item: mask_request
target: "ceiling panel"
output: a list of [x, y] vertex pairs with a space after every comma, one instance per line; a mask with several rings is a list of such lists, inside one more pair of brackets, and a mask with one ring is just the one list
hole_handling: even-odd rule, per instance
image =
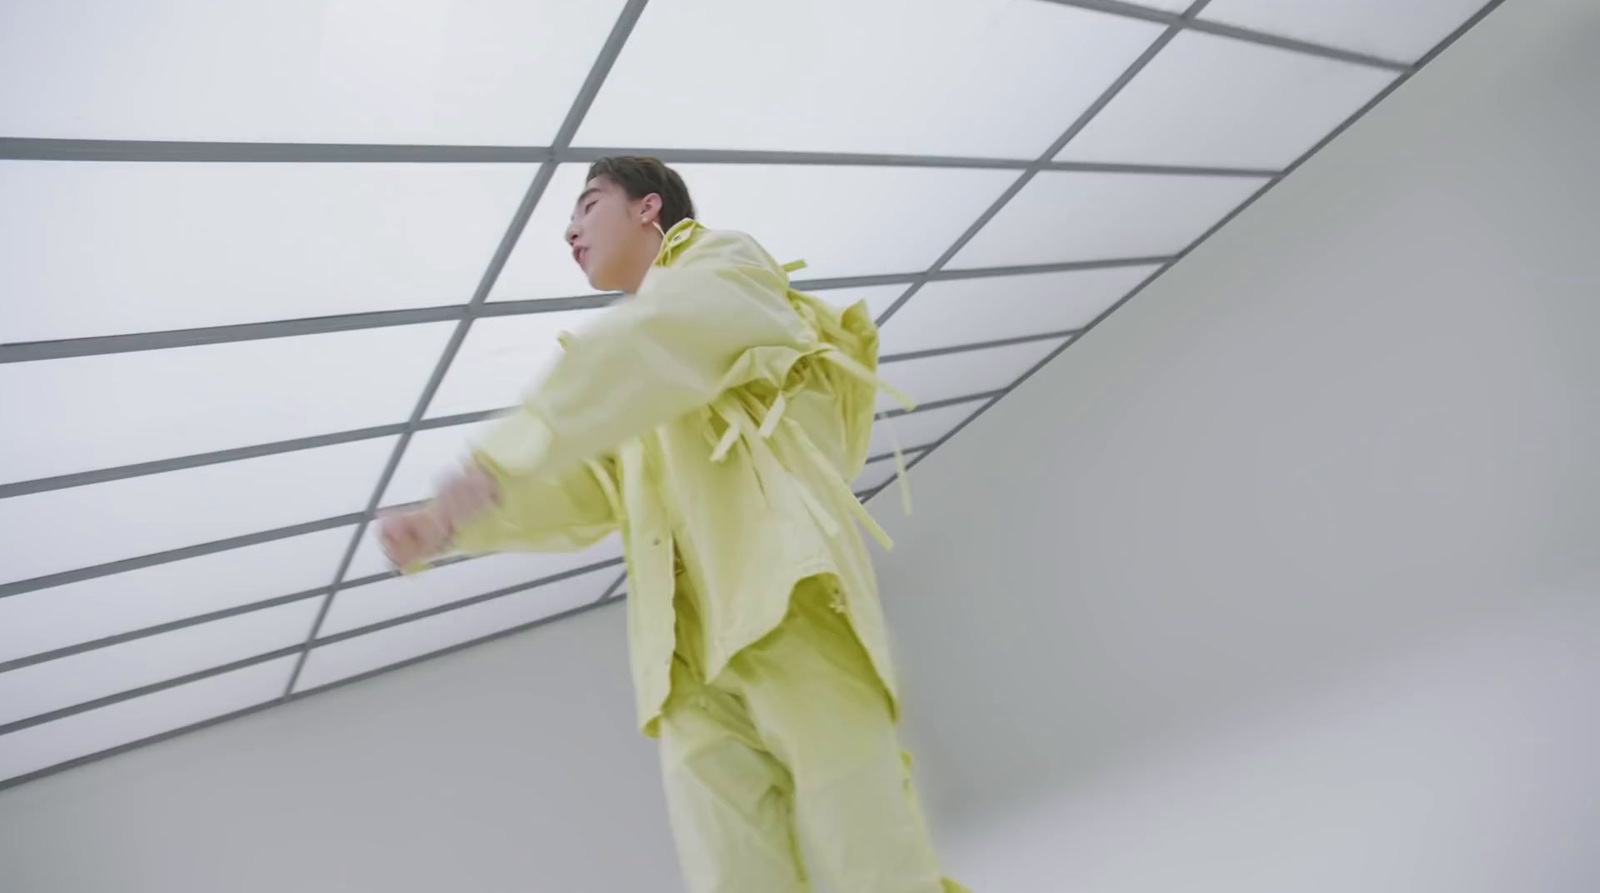
[[0, 42], [0, 82], [38, 87], [15, 92], [0, 109], [0, 134], [61, 138], [549, 145], [623, 5], [621, 0], [408, 0], [402, 4], [368, 0], [142, 0], [134, 5], [87, 0], [8, 0]]
[[387, 437], [71, 488], [0, 499], [0, 529], [6, 536], [7, 560], [0, 567], [0, 582], [14, 581], [363, 511], [397, 438]]
[[0, 726], [104, 697], [305, 643], [320, 606], [313, 598], [146, 637], [0, 673]]
[[[1007, 387], [1058, 347], [1064, 339], [1051, 339], [1003, 347], [966, 351], [882, 364], [879, 369], [879, 376], [921, 404], [975, 395]], [[900, 404], [886, 392], [878, 397], [878, 411], [898, 410]]]
[[1093, 270], [940, 281], [927, 283], [882, 326], [881, 354], [890, 355], [1052, 332], [1080, 329], [1150, 276], [1159, 266], [1154, 264]]
[[1213, 0], [1201, 13], [1202, 18], [1312, 42], [1363, 52], [1407, 63], [1420, 58], [1485, 5], [1483, 0], [1333, 0]]
[[[802, 258], [810, 265], [795, 278], [820, 278], [920, 272], [932, 264], [1017, 177], [1015, 170], [824, 165], [674, 164], [693, 194], [698, 219], [709, 227], [749, 232], [782, 264]], [[557, 171], [490, 296], [496, 301], [579, 295], [593, 293], [569, 254], [564, 234], [587, 173], [586, 165], [568, 164]]]
[[1268, 182], [1265, 178], [1142, 174], [1111, 174], [1047, 171], [1036, 176], [982, 228], [952, 260], [951, 269], [1176, 255]]
[[405, 422], [454, 327], [450, 322], [0, 365], [0, 401], [13, 428], [0, 442], [0, 483], [24, 480]]
[[0, 598], [0, 663], [205, 614], [328, 586], [353, 533], [353, 526], [346, 526]]
[[526, 590], [314, 648], [308, 658], [296, 686], [296, 691], [304, 691], [529, 623], [589, 604], [598, 599], [616, 576], [615, 569], [610, 568]]
[[896, 440], [902, 449], [910, 450], [930, 446], [980, 409], [987, 401], [976, 400], [879, 420], [874, 427], [869, 447], [869, 456], [875, 457], [889, 454], [895, 448]]
[[1015, 3], [1004, 0], [820, 0], [787, 6], [778, 24], [767, 6], [742, 0], [679, 0], [649, 4], [578, 134], [577, 145], [728, 148], [1035, 158], [1162, 33], [1159, 25], [1044, 3]]
[[200, 327], [464, 303], [470, 299], [534, 172], [534, 166], [501, 164], [183, 163], [0, 161], [0, 267], [6, 275], [0, 342], [20, 342]]
[[1286, 167], [1399, 76], [1398, 72], [1342, 62], [1196, 32], [1184, 32], [1171, 41], [1112, 102], [1061, 150], [1057, 160], [1278, 169]]
[[504, 409], [519, 404], [529, 386], [539, 380], [560, 355], [559, 335], [564, 332], [580, 332], [605, 310], [578, 310], [480, 319], [473, 324], [457, 355], [428, 408], [427, 417], [434, 418], [462, 413]]
[[282, 696], [296, 659], [290, 656], [206, 678], [0, 736], [0, 780], [11, 778], [256, 706]]
[[621, 557], [620, 537], [612, 537], [588, 550], [576, 553], [504, 553], [452, 563], [413, 575], [394, 577], [338, 591], [321, 629], [320, 635], [327, 636], [426, 610], [509, 587], [528, 583]]
[[[1299, 41], [1402, 61], [1417, 59], [1476, 10], [1481, 0], [1214, 0], [1197, 13], [1207, 21], [1281, 37], [1232, 39], [1187, 26], [1146, 56], [1166, 28], [1129, 3], [903, 0], [766, 4], [727, 0], [281, 0], [151, 0], [130, 6], [75, 0], [17, 0], [0, 8], [0, 82], [28, 86], [0, 108], [0, 192], [0, 630], [0, 724], [28, 725], [0, 736], [0, 788], [9, 779], [279, 699], [298, 661], [290, 655], [88, 710], [88, 703], [298, 647], [328, 608], [298, 687], [308, 692], [590, 605], [619, 578], [617, 536], [581, 554], [449, 557], [422, 575], [397, 576], [376, 544], [377, 525], [352, 523], [367, 507], [424, 500], [495, 421], [451, 422], [513, 408], [559, 355], [558, 333], [580, 332], [606, 311], [568, 255], [563, 231], [592, 155], [664, 153], [686, 179], [705, 225], [751, 233], [779, 262], [808, 261], [797, 281], [896, 282], [816, 291], [835, 306], [863, 300], [876, 320], [920, 282], [882, 330], [883, 377], [933, 408], [878, 420], [868, 449], [881, 457], [898, 442], [914, 462], [1054, 352], [1251, 197], [1398, 76], [1394, 66], [1337, 60]], [[393, 435], [146, 475], [133, 466], [407, 423], [542, 163], [545, 187], [492, 286], [490, 316], [477, 315], [424, 410], [429, 429], [413, 433], [382, 493], [373, 492], [402, 438]], [[239, 537], [335, 524], [328, 529], [180, 559]], [[882, 457], [851, 483], [861, 493], [894, 483], [896, 462]], [[1031, 166], [1089, 108], [1086, 122], [1048, 171]], [[59, 476], [108, 470], [129, 477], [76, 487]], [[1087, 261], [1113, 266], [1018, 275], [1018, 269]], [[1190, 0], [1136, 0], [1144, 8], [1181, 14]], [[943, 254], [981, 223], [948, 263]]]

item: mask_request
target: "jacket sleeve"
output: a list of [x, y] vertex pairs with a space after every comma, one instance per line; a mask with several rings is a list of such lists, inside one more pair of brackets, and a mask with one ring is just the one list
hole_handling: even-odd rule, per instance
[[620, 511], [616, 496], [614, 463], [595, 459], [579, 464], [560, 476], [537, 474], [511, 475], [487, 457], [479, 455], [478, 461], [500, 486], [500, 500], [496, 507], [456, 530], [451, 545], [468, 555], [504, 551], [530, 551], [563, 552], [580, 551], [598, 542], [620, 526]]
[[626, 440], [713, 401], [723, 391], [762, 378], [781, 377], [788, 364], [816, 345], [816, 336], [787, 302], [788, 276], [747, 235], [706, 230], [673, 267], [653, 267], [636, 294], [616, 304], [590, 330], [567, 341], [565, 351], [542, 382], [527, 395], [522, 406], [493, 429], [476, 454], [509, 476], [543, 478], [568, 474], [574, 466], [612, 450]]
[[520, 407], [501, 419], [474, 451], [474, 457], [501, 485], [500, 505], [457, 532], [455, 546], [471, 553], [501, 549], [570, 550], [596, 542], [621, 523], [615, 466], [606, 456], [626, 440], [711, 402], [724, 391], [763, 377], [780, 379], [790, 363], [816, 344], [816, 336], [787, 302], [788, 276], [747, 235], [706, 230], [672, 267], [653, 267], [636, 294], [614, 306], [587, 332], [564, 340], [565, 350], [543, 381], [530, 391]]

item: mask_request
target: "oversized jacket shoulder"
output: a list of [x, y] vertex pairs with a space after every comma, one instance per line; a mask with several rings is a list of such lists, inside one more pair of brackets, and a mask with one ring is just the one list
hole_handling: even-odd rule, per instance
[[[667, 232], [657, 259], [635, 294], [617, 303], [584, 332], [565, 340], [563, 353], [542, 382], [528, 392], [521, 407], [499, 422], [475, 453], [499, 477], [530, 476], [556, 479], [660, 424], [707, 405], [726, 392], [761, 382], [781, 391], [792, 386], [796, 372], [825, 375], [839, 396], [848, 446], [841, 470], [852, 474], [863, 460], [872, 422], [872, 375], [850, 375], [840, 369], [875, 370], [877, 335], [862, 305], [843, 311], [791, 288], [787, 272], [753, 238], [740, 232], [710, 229], [686, 219]], [[833, 354], [844, 363], [805, 362], [822, 354]]]
[[774, 293], [781, 293], [790, 310], [806, 325], [816, 349], [837, 351], [858, 370], [857, 374], [845, 373], [842, 366], [819, 363], [808, 370], [828, 378], [831, 392], [836, 395], [846, 448], [842, 471], [848, 479], [859, 473], [869, 450], [878, 389], [873, 379], [878, 369], [879, 333], [864, 300], [843, 308], [812, 294], [793, 289], [788, 280], [788, 271], [804, 264], [779, 264], [753, 237], [739, 231], [706, 229], [694, 223], [694, 235], [673, 247], [671, 231], [661, 256], [669, 259], [671, 250], [681, 250], [685, 265], [720, 265], [763, 269], [774, 277]]

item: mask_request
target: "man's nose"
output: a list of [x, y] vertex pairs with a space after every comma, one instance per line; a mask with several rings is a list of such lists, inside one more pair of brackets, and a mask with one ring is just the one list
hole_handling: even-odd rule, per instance
[[565, 235], [565, 239], [568, 245], [574, 244], [578, 236], [578, 228], [576, 223], [571, 223], [566, 230]]

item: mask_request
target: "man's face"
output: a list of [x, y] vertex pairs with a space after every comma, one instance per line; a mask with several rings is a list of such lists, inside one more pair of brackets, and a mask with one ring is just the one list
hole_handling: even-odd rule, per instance
[[596, 178], [589, 181], [576, 203], [566, 237], [574, 258], [594, 288], [604, 291], [631, 291], [636, 289], [654, 255], [655, 229], [651, 224], [658, 212], [659, 198], [653, 195], [631, 202], [621, 187], [604, 178]]

